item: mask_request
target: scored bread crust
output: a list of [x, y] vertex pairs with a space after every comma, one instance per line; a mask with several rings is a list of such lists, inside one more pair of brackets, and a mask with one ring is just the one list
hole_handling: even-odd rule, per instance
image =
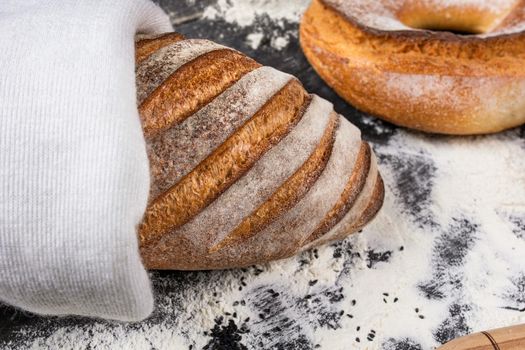
[[[379, 25], [375, 26], [352, 15], [352, 3], [339, 0], [314, 0], [302, 18], [300, 29], [300, 44], [307, 58], [319, 75], [343, 98], [358, 108], [395, 124], [429, 132], [452, 134], [478, 134], [496, 132], [523, 124], [525, 120], [525, 31], [516, 29], [507, 33], [506, 28], [521, 28], [518, 24], [525, 23], [525, 0], [518, 0], [509, 12], [503, 13], [504, 19], [489, 18], [483, 23], [485, 33], [477, 35], [458, 35], [447, 32], [409, 29], [386, 30]], [[411, 21], [431, 14], [422, 12], [420, 7], [429, 0], [420, 2], [405, 0], [394, 4], [410, 4], [399, 8], [394, 15], [400, 17], [412, 16]], [[483, 15], [480, 20], [490, 16], [473, 7], [462, 11], [458, 20], [468, 28], [470, 18]], [[370, 1], [382, 9], [381, 0]], [[372, 12], [367, 18], [380, 15]], [[440, 22], [433, 22], [437, 27]]]
[[[376, 192], [367, 189], [368, 179], [378, 177], [377, 166], [369, 145], [362, 141], [358, 129], [334, 112], [331, 104], [317, 96], [308, 94], [296, 78], [260, 64], [236, 51], [204, 40], [188, 39], [169, 33], [155, 37], [139, 37], [137, 43], [137, 94], [150, 164], [152, 182], [148, 207], [139, 229], [140, 249], [146, 268], [192, 270], [240, 267], [288, 257], [302, 250], [306, 245], [315, 246], [331, 235], [340, 239], [355, 231], [372, 219], [381, 207], [384, 189], [382, 183], [376, 187]], [[351, 214], [355, 228], [348, 225], [333, 233], [339, 222], [347, 221]], [[365, 203], [356, 214], [352, 211], [361, 202]], [[195, 72], [197, 78], [186, 72]]]

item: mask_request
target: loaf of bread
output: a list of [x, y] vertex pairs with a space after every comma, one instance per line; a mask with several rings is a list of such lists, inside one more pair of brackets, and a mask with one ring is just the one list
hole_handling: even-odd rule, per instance
[[426, 0], [313, 0], [300, 21], [300, 43], [306, 57], [318, 74], [344, 99], [359, 109], [401, 126], [434, 133], [465, 135], [492, 133], [525, 124], [525, 0], [450, 0], [446, 1]]
[[146, 268], [192, 270], [240, 267], [288, 257], [300, 251], [326, 242], [343, 238], [362, 227], [373, 218], [382, 205], [384, 190], [373, 153], [367, 143], [362, 141], [358, 129], [333, 111], [332, 105], [318, 96], [308, 94], [296, 78], [271, 68], [263, 66], [239, 52], [206, 40], [184, 38], [175, 32], [155, 37], [137, 37], [136, 60], [137, 97], [150, 163], [152, 183], [148, 207], [139, 229], [140, 249]]

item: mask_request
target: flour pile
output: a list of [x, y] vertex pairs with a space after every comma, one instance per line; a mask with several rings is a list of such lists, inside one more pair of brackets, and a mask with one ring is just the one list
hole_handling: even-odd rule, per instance
[[[287, 46], [291, 40], [297, 39], [297, 33], [294, 27], [289, 25], [298, 23], [300, 17], [310, 3], [310, 0], [281, 1], [269, 0], [254, 0], [250, 1], [242, 0], [218, 0], [216, 5], [207, 7], [204, 13], [204, 18], [211, 20], [221, 19], [229, 23], [233, 23], [240, 27], [251, 27], [253, 31], [246, 36], [246, 43], [255, 51], [266, 39], [274, 50], [281, 50]], [[276, 28], [269, 30], [267, 24], [268, 18]]]

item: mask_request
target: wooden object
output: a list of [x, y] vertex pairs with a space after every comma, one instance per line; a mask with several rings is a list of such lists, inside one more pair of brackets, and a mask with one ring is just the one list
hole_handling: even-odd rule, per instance
[[453, 340], [438, 348], [438, 350], [525, 350], [525, 324], [521, 325], [513, 326], [487, 331], [472, 334], [459, 338]]

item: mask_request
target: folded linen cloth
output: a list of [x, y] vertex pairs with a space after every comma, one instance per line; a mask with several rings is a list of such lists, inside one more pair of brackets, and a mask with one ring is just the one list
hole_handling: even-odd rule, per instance
[[146, 207], [149, 187], [149, 172], [144, 140], [136, 106], [134, 63], [134, 34], [172, 31], [168, 18], [156, 5], [147, 0], [75, 1], [1, 0], [0, 8], [0, 300], [35, 313], [55, 315], [73, 314], [129, 321], [143, 319], [152, 312], [153, 300], [149, 279], [140, 259], [135, 229]]

